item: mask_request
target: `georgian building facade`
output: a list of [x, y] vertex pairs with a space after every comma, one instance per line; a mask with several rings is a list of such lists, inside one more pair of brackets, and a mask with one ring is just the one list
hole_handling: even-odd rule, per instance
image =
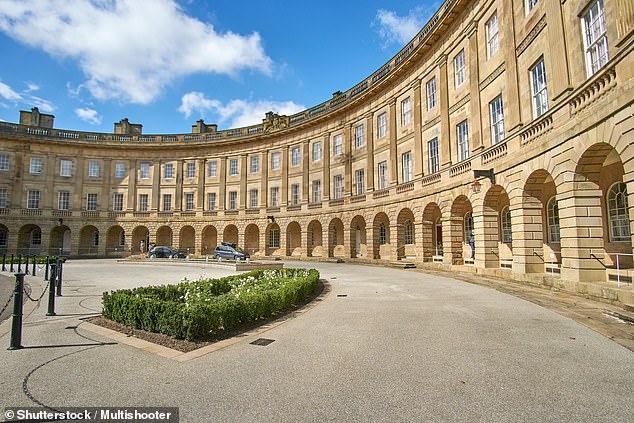
[[391, 60], [359, 84], [321, 104], [290, 117], [269, 113], [260, 125], [222, 131], [199, 120], [188, 134], [143, 135], [141, 125], [122, 120], [111, 134], [54, 129], [53, 117], [34, 110], [21, 112], [19, 124], [0, 122], [0, 250], [19, 253], [63, 253], [75, 256], [116, 256], [138, 254], [141, 241], [173, 246], [197, 256], [209, 255], [220, 241], [235, 241], [256, 256], [333, 257], [362, 262], [412, 261], [420, 265], [464, 266], [479, 270], [491, 269], [518, 278], [556, 279], [575, 282], [607, 281], [618, 259], [620, 268], [632, 267], [632, 210], [628, 192], [634, 192], [634, 36], [634, 5], [631, 0], [446, 0], [419, 33]]

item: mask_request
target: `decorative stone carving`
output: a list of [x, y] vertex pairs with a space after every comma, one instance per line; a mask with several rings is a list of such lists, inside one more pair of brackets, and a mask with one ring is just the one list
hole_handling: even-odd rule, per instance
[[290, 117], [283, 115], [279, 115], [271, 111], [266, 113], [266, 117], [263, 121], [263, 131], [266, 133], [275, 131], [286, 128], [290, 125]]

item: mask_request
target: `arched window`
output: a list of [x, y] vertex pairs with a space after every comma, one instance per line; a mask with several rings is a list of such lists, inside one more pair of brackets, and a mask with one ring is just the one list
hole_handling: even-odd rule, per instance
[[269, 245], [267, 245], [271, 248], [279, 248], [280, 244], [280, 231], [278, 228], [274, 228], [269, 230]]
[[414, 243], [413, 236], [413, 225], [411, 221], [407, 219], [404, 223], [404, 244], [408, 245]]
[[554, 195], [549, 200], [547, 204], [547, 213], [548, 235], [548, 241], [552, 243], [560, 243], [560, 231], [558, 209], [557, 201]]
[[121, 232], [119, 234], [119, 246], [125, 246], [125, 231], [121, 230]]
[[508, 206], [507, 206], [502, 209], [500, 218], [501, 224], [501, 228], [502, 242], [507, 244], [511, 244], [512, 242], [511, 215], [510, 210]]
[[0, 230], [0, 247], [6, 247], [8, 243], [8, 231], [5, 227], [1, 227]]
[[472, 244], [474, 241], [474, 228], [472, 212], [467, 212], [464, 217], [464, 242], [467, 244]]
[[32, 230], [31, 235], [31, 244], [32, 246], [41, 245], [41, 232], [40, 228], [35, 228], [37, 229]]
[[96, 229], [96, 231], [92, 232], [91, 242], [91, 246], [93, 247], [97, 247], [99, 244], [99, 233]]
[[384, 223], [380, 223], [379, 226], [379, 245], [384, 245], [387, 243], [386, 240], [386, 228]]
[[630, 225], [628, 215], [628, 204], [626, 184], [618, 181], [617, 183], [613, 184], [607, 194], [607, 203], [609, 223], [610, 237], [610, 241], [630, 241], [631, 239]]
[[335, 246], [337, 245], [337, 229], [335, 226], [332, 230], [332, 245]]

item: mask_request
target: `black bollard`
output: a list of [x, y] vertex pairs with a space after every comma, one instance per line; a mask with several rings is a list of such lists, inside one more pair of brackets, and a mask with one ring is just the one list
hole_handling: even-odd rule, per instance
[[24, 271], [25, 275], [29, 275], [29, 254], [25, 255], [25, 269]]
[[49, 291], [48, 306], [48, 310], [46, 316], [56, 316], [55, 309], [56, 273], [56, 263], [51, 263], [50, 277], [49, 282]]
[[44, 280], [49, 280], [49, 257], [47, 254], [45, 262], [45, 273]]
[[14, 272], [14, 254], [11, 254], [11, 255], [10, 272]]
[[18, 273], [22, 273], [22, 268], [21, 270], [22, 262], [22, 256], [20, 253], [18, 256]]
[[6, 253], [3, 254], [2, 265], [2, 271], [6, 271]]
[[16, 281], [13, 300], [14, 302], [13, 312], [12, 329], [9, 350], [21, 349], [22, 328], [23, 306], [24, 273], [16, 273]]
[[56, 276], [57, 282], [56, 287], [57, 285], [57, 291], [56, 295], [58, 296], [62, 296], [62, 280], [63, 264], [63, 260], [58, 258], [57, 263], [57, 269]]
[[[32, 272], [32, 276], [36, 276], [36, 265], [37, 255], [33, 255]], [[27, 263], [28, 265], [28, 260]]]

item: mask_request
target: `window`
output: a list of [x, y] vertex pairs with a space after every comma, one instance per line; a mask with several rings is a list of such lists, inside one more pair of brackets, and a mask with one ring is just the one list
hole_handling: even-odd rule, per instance
[[115, 165], [115, 178], [124, 178], [125, 176], [125, 163], [121, 162], [117, 162]]
[[72, 160], [62, 159], [60, 162], [60, 176], [67, 177], [71, 177], [72, 175], [72, 167], [73, 163]]
[[92, 232], [91, 241], [91, 246], [94, 247], [98, 247], [99, 245], [99, 234], [98, 230], [96, 230]]
[[490, 104], [491, 128], [492, 144], [496, 144], [504, 140], [505, 136], [504, 131], [504, 119], [503, 106], [502, 95], [498, 95]]
[[299, 146], [296, 146], [291, 149], [291, 166], [296, 167], [300, 166], [301, 162], [301, 151]]
[[94, 177], [96, 178], [100, 176], [100, 164], [98, 161], [94, 161], [90, 160], [89, 163], [88, 176], [90, 177]]
[[341, 175], [335, 175], [333, 178], [334, 198], [337, 199], [343, 198], [343, 176]]
[[312, 183], [312, 201], [313, 203], [317, 203], [321, 202], [321, 193], [320, 180], [313, 180]]
[[435, 138], [428, 142], [429, 162], [429, 173], [435, 173], [439, 171], [439, 166], [438, 143], [438, 138]]
[[584, 43], [587, 72], [589, 78], [606, 64], [609, 59], [608, 54], [608, 44], [607, 40], [605, 16], [603, 0], [597, 0], [589, 7], [587, 11], [582, 17], [582, 23], [584, 34]]
[[508, 206], [507, 206], [502, 209], [500, 218], [501, 224], [501, 228], [502, 242], [506, 244], [512, 244], [512, 234], [511, 215], [510, 210]]
[[436, 84], [436, 79], [435, 77], [433, 78], [427, 82], [426, 86], [427, 102], [427, 110], [430, 110], [436, 107], [436, 92], [437, 91]]
[[253, 174], [257, 174], [259, 171], [259, 156], [252, 156], [250, 160], [250, 172]]
[[33, 157], [30, 159], [29, 172], [31, 174], [41, 174], [42, 172], [43, 166], [43, 162], [41, 158], [37, 157]]
[[407, 220], [403, 223], [404, 235], [404, 243], [405, 245], [409, 245], [414, 244], [414, 234], [412, 221], [408, 220]]
[[281, 153], [279, 152], [275, 152], [271, 154], [271, 170], [279, 170], [281, 166]]
[[300, 204], [300, 185], [296, 183], [291, 185], [291, 204], [295, 206]]
[[313, 144], [312, 151], [313, 161], [317, 161], [321, 160], [321, 142], [314, 142]]
[[0, 230], [0, 247], [6, 247], [8, 242], [8, 233], [7, 229], [3, 228], [1, 229]]
[[140, 166], [140, 178], [143, 179], [149, 179], [150, 177], [150, 163], [148, 162], [142, 162]]
[[407, 152], [402, 154], [402, 182], [410, 182], [412, 179], [412, 161], [411, 152]]
[[189, 162], [187, 163], [186, 172], [186, 177], [189, 178], [195, 178], [196, 174], [196, 163], [194, 162]]
[[139, 198], [138, 209], [141, 212], [147, 212], [148, 210], [148, 203], [149, 195], [147, 194], [139, 194]]
[[559, 223], [558, 206], [556, 198], [553, 195], [549, 200], [547, 204], [547, 218], [548, 238], [549, 242], [554, 243], [560, 243], [560, 230]]
[[58, 193], [58, 210], [69, 210], [70, 206], [70, 193], [67, 191], [61, 191], [59, 192]]
[[163, 199], [162, 210], [164, 212], [170, 212], [172, 208], [172, 195], [170, 194], [163, 194], [162, 199]]
[[499, 49], [499, 43], [498, 22], [497, 13], [495, 13], [489, 20], [486, 24], [487, 53], [487, 58], [490, 59]]
[[409, 126], [411, 122], [411, 101], [410, 97], [408, 97], [401, 101], [401, 126], [406, 127], [404, 126]]
[[98, 197], [96, 193], [88, 193], [86, 199], [86, 210], [89, 211], [96, 211], [98, 208], [98, 204], [97, 199]]
[[207, 198], [207, 210], [215, 210], [217, 206], [217, 193], [213, 192], [212, 193], [208, 193]]
[[30, 209], [39, 209], [40, 197], [40, 191], [38, 190], [29, 190], [27, 193], [27, 208]]
[[[474, 227], [473, 216], [472, 212], [467, 212], [464, 217], [464, 241], [466, 244], [473, 245], [475, 241], [474, 232]], [[472, 251], [472, 258], [474, 254], [474, 251]]]
[[364, 126], [365, 125], [361, 124], [354, 127], [354, 144], [355, 148], [360, 148], [364, 146]]
[[458, 154], [458, 160], [461, 161], [465, 160], [469, 158], [469, 147], [468, 132], [468, 128], [467, 119], [457, 125], [457, 132]]
[[1, 153], [0, 156], [0, 171], [8, 171], [9, 169], [9, 155], [5, 153]]
[[547, 86], [545, 68], [543, 57], [530, 69], [532, 97], [533, 118], [537, 118], [544, 114], [548, 109], [548, 103]]
[[5, 188], [0, 188], [0, 209], [4, 209], [7, 208], [7, 189]]
[[355, 191], [356, 195], [362, 195], [365, 193], [364, 180], [365, 180], [364, 169], [358, 169], [356, 170], [355, 171]]
[[525, 0], [525, 6], [526, 14], [528, 14], [533, 8], [536, 4], [537, 4], [538, 0]]
[[387, 132], [387, 116], [385, 112], [380, 114], [379, 114], [377, 118], [377, 138], [380, 139], [385, 137]]
[[271, 228], [269, 231], [268, 243], [268, 247], [271, 248], [279, 248], [280, 244], [280, 232], [279, 228]]
[[610, 234], [610, 241], [630, 241], [631, 237], [630, 224], [628, 214], [628, 204], [626, 184], [621, 182], [616, 182], [610, 189], [607, 196], [607, 203]]
[[163, 174], [163, 178], [166, 179], [170, 179], [174, 177], [173, 173], [174, 170], [173, 163], [165, 163], [164, 166], [163, 170], [164, 170]]
[[252, 189], [249, 191], [250, 207], [252, 208], [256, 208], [259, 206], [258, 201], [258, 190], [256, 189]]
[[217, 161], [213, 160], [215, 161], [212, 161], [208, 162], [208, 177], [216, 177], [217, 175]]
[[32, 246], [41, 245], [41, 229], [39, 228], [35, 228], [31, 233], [31, 244]]
[[383, 189], [387, 187], [387, 161], [383, 161], [378, 164], [378, 187], [379, 189]]
[[234, 210], [237, 209], [237, 191], [230, 191], [229, 194], [229, 208], [230, 210]]
[[122, 193], [115, 193], [113, 197], [113, 211], [123, 211], [124, 194]]
[[465, 82], [465, 57], [464, 50], [461, 50], [454, 58], [455, 86], [457, 88]]
[[338, 134], [333, 137], [333, 155], [336, 156], [343, 154], [343, 139], [342, 134]]
[[239, 174], [238, 169], [238, 159], [230, 159], [230, 167], [229, 172], [230, 176], [236, 176]]
[[271, 187], [270, 189], [270, 193], [271, 207], [279, 207], [279, 187]]
[[379, 225], [379, 245], [385, 245], [387, 242], [387, 233], [385, 224], [382, 221]]
[[188, 211], [192, 211], [195, 209], [195, 205], [194, 194], [193, 192], [187, 192], [189, 193], [185, 193], [185, 210]]
[[119, 234], [119, 245], [120, 247], [124, 247], [125, 245], [125, 232], [122, 230]]

